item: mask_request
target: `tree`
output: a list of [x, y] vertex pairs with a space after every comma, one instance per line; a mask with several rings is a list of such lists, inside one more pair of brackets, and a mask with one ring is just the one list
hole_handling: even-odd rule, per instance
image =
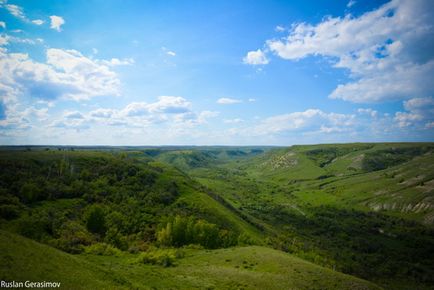
[[85, 217], [86, 225], [87, 229], [91, 232], [97, 234], [104, 235], [107, 230], [106, 225], [106, 215], [104, 209], [99, 205], [92, 205], [88, 210]]

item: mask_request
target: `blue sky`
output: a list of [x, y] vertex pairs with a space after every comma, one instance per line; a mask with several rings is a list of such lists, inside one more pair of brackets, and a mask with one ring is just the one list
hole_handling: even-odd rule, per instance
[[141, 145], [287, 145], [312, 143], [394, 141], [434, 141], [434, 14], [430, 0], [374, 1], [97, 1], [28, 1], [0, 0], [0, 144]]

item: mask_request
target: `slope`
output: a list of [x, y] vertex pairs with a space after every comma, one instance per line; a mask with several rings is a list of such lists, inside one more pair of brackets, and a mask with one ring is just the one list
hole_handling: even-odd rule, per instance
[[61, 289], [206, 289], [231, 289], [236, 288], [253, 289], [381, 289], [375, 285], [354, 277], [323, 268], [281, 252], [263, 247], [244, 247], [215, 250], [204, 250], [186, 249], [184, 258], [179, 259], [174, 267], [164, 267], [133, 262], [138, 256], [131, 254], [124, 254], [112, 257], [93, 255], [85, 255], [73, 256], [14, 234], [1, 231], [0, 240], [0, 278], [5, 281], [61, 281]]

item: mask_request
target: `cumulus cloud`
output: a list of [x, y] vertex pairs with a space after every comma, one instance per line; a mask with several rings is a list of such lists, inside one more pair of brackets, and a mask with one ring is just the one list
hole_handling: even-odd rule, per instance
[[36, 98], [48, 100], [52, 100], [63, 97], [68, 99], [81, 100], [97, 96], [110, 96], [119, 95], [120, 81], [115, 72], [99, 61], [93, 60], [86, 57], [76, 50], [67, 50], [50, 48], [46, 50], [46, 63], [37, 62], [31, 59], [28, 54], [18, 53], [10, 53], [4, 48], [0, 50], [0, 71], [2, 71], [2, 77], [0, 80], [0, 96], [5, 99], [12, 100], [25, 93]]
[[127, 105], [121, 112], [122, 115], [131, 117], [135, 116], [139, 116], [148, 115], [155, 113], [170, 114], [177, 114], [186, 113], [191, 111], [191, 103], [185, 99], [181, 97], [173, 96], [160, 96], [157, 102], [152, 103], [138, 102], [134, 102]]
[[83, 114], [78, 111], [68, 111], [64, 113], [64, 118], [67, 119], [84, 119], [84, 118]]
[[107, 109], [99, 108], [99, 109], [92, 111], [89, 114], [90, 117], [95, 118], [104, 118], [102, 119], [110, 118], [114, 115], [116, 111], [111, 109]]
[[206, 123], [208, 120], [209, 119], [217, 117], [220, 113], [216, 111], [212, 111], [206, 110], [201, 112], [200, 112], [197, 119], [198, 123]]
[[6, 23], [4, 21], [0, 21], [0, 27], [3, 27], [1, 28], [6, 29]]
[[62, 17], [54, 15], [53, 15], [49, 17], [51, 22], [50, 24], [50, 28], [58, 31], [59, 32], [61, 31], [61, 27], [64, 23], [65, 25], [65, 21]]
[[281, 58], [289, 60], [296, 60], [310, 56], [322, 56], [334, 59], [334, 67], [348, 69], [352, 80], [347, 83], [341, 84], [330, 94], [330, 98], [341, 99], [361, 103], [406, 99], [417, 96], [428, 96], [434, 91], [434, 84], [431, 77], [434, 73], [434, 30], [433, 23], [434, 11], [430, 0], [393, 0], [372, 11], [367, 12], [358, 17], [347, 15], [343, 17], [328, 17], [316, 25], [305, 23], [293, 24], [288, 36], [280, 39], [273, 39], [266, 42], [267, 48]]
[[355, 115], [351, 115], [334, 113], [327, 113], [317, 109], [309, 109], [304, 111], [274, 116], [262, 120], [261, 123], [254, 128], [254, 132], [260, 135], [277, 134], [287, 132], [304, 130], [305, 131], [321, 131], [327, 133], [346, 130], [354, 124]]
[[264, 52], [260, 49], [257, 50], [248, 52], [246, 56], [243, 59], [243, 63], [253, 65], [264, 65], [269, 63], [269, 61], [266, 56]]
[[[130, 65], [134, 64], [135, 62], [133, 58], [117, 59], [119, 58], [112, 58], [112, 59], [107, 61], [103, 61], [104, 64], [111, 66], [115, 66]], [[97, 54], [97, 51], [96, 52]]]
[[133, 102], [120, 109], [100, 108], [85, 113], [77, 111], [65, 111], [60, 118], [51, 122], [49, 127], [56, 128], [80, 130], [89, 129], [93, 126], [125, 127], [132, 128], [146, 128], [158, 125], [167, 124], [171, 127], [188, 128], [201, 124], [207, 123], [208, 119], [216, 117], [220, 113], [213, 111], [202, 111], [198, 113], [193, 112], [191, 108], [191, 103], [182, 97], [174, 96], [160, 96], [156, 102], [149, 103], [143, 102]]
[[431, 127], [430, 125], [434, 119], [434, 97], [427, 97], [425, 98], [414, 98], [404, 102], [404, 108], [407, 112], [396, 112], [394, 119], [399, 127], [407, 127], [421, 124], [426, 128], [430, 129]]
[[242, 103], [242, 100], [230, 98], [223, 97], [225, 98], [221, 98], [217, 100], [217, 103], [220, 104], [226, 105], [231, 104]]
[[364, 114], [368, 115], [374, 118], [377, 117], [378, 113], [377, 111], [370, 108], [365, 108], [367, 109], [361, 108], [357, 109], [357, 111], [358, 113], [363, 115]]
[[190, 111], [191, 107], [191, 103], [189, 102], [185, 99], [181, 97], [171, 96], [160, 96], [157, 102], [148, 105], [149, 109], [150, 112], [167, 113], [171, 114], [173, 113], [177, 114], [178, 113], [184, 113]]
[[40, 19], [36, 19], [31, 21], [32, 23], [37, 25], [41, 25], [45, 23], [46, 22]]

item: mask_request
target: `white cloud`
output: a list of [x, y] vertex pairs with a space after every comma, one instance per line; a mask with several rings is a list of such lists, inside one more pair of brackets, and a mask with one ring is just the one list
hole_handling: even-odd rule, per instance
[[208, 119], [218, 117], [220, 113], [216, 111], [212, 111], [206, 110], [201, 112], [200, 112], [197, 119], [198, 121], [198, 123], [206, 123]]
[[149, 114], [148, 106], [146, 103], [142, 102], [135, 102], [128, 104], [122, 111], [122, 115], [129, 117], [141, 116]]
[[98, 49], [94, 48], [92, 48], [92, 53], [94, 54], [98, 54]]
[[111, 109], [106, 109], [100, 108], [90, 112], [89, 115], [90, 117], [97, 118], [111, 118], [116, 112], [115, 110]]
[[42, 108], [38, 109], [34, 107], [29, 107], [23, 111], [23, 117], [28, 118], [34, 117], [35, 118], [40, 121], [43, 121], [47, 119], [48, 117], [48, 108]]
[[58, 119], [51, 122], [49, 126], [53, 128], [58, 128], [80, 130], [89, 129], [95, 126], [123, 127], [134, 128], [147, 128], [161, 126], [165, 125], [172, 129], [176, 127], [180, 130], [193, 127], [197, 125], [207, 123], [208, 119], [216, 117], [220, 113], [213, 111], [203, 111], [197, 114], [191, 110], [191, 103], [182, 97], [168, 96], [160, 96], [157, 101], [152, 103], [138, 102], [133, 102], [120, 109], [99, 108], [86, 113], [75, 111], [67, 111]]
[[429, 124], [434, 120], [434, 97], [427, 97], [425, 98], [414, 98], [404, 102], [404, 109], [408, 112], [396, 112], [394, 119], [400, 128], [423, 124], [424, 124], [425, 128], [431, 128]]
[[248, 102], [256, 102], [256, 99], [254, 98], [250, 98], [249, 97]]
[[296, 60], [310, 56], [324, 56], [335, 60], [335, 67], [349, 70], [352, 81], [340, 85], [330, 94], [330, 98], [341, 99], [361, 103], [406, 99], [417, 96], [428, 96], [434, 91], [434, 83], [430, 76], [434, 75], [434, 29], [432, 20], [434, 16], [431, 0], [393, 0], [376, 9], [365, 13], [358, 17], [347, 15], [343, 17], [328, 17], [316, 25], [304, 23], [294, 24], [287, 37], [267, 41], [267, 48], [283, 59]]
[[185, 99], [181, 97], [171, 96], [160, 96], [157, 102], [149, 104], [148, 107], [150, 112], [155, 113], [155, 112], [162, 113], [175, 114], [189, 112], [191, 108], [191, 103], [189, 102]]
[[231, 104], [242, 103], [242, 100], [230, 98], [221, 98], [217, 100], [217, 103], [219, 104], [228, 105], [226, 104]]
[[115, 66], [130, 65], [134, 64], [135, 62], [133, 58], [117, 59], [119, 58], [112, 58], [111, 60], [107, 61], [103, 61], [104, 64], [111, 66]]
[[3, 27], [1, 28], [6, 29], [6, 23], [4, 21], [0, 21], [0, 27]]
[[351, 8], [353, 6], [357, 3], [355, 0], [350, 0], [347, 4], [347, 8]]
[[162, 48], [161, 46], [161, 48], [165, 54], [170, 56], [172, 57], [176, 56], [176, 52], [172, 50], [170, 50], [167, 48], [163, 46]]
[[9, 12], [10, 13], [14, 16], [23, 20], [27, 21], [27, 19], [23, 11], [22, 7], [18, 6], [19, 5], [10, 4], [6, 4], [5, 7]]
[[244, 122], [244, 120], [240, 118], [236, 118], [232, 119], [225, 119], [223, 122], [227, 124], [236, 124]]
[[0, 46], [4, 46], [8, 44], [9, 42], [10, 36], [6, 35], [0, 35]]
[[361, 108], [357, 109], [357, 111], [359, 114], [366, 114], [374, 118], [377, 117], [378, 113], [377, 111], [370, 108], [364, 109], [365, 108]]
[[434, 121], [432, 122], [430, 122], [426, 123], [425, 128], [428, 129], [433, 129], [434, 127]]
[[84, 115], [78, 111], [69, 111], [65, 112], [63, 116], [64, 116], [65, 119], [84, 119]]
[[[351, 115], [334, 113], [326, 113], [318, 109], [309, 109], [304, 111], [274, 116], [261, 121], [261, 123], [255, 127], [253, 131], [260, 135], [274, 134], [278, 134], [286, 132], [297, 131], [303, 130], [304, 131], [320, 131], [324, 133], [331, 132], [335, 132], [339, 129], [341, 131], [349, 128], [354, 125], [355, 116]], [[333, 130], [325, 128], [334, 128]]]
[[46, 22], [40, 19], [37, 19], [30, 21], [36, 25], [41, 25], [45, 23]]
[[65, 21], [62, 17], [54, 15], [53, 15], [49, 17], [51, 22], [50, 24], [50, 28], [58, 31], [59, 32], [61, 31], [61, 27], [64, 23], [65, 25]]
[[121, 109], [120, 115], [130, 117], [150, 116], [153, 114], [182, 114], [191, 112], [191, 103], [185, 99], [181, 97], [171, 96], [160, 96], [157, 102], [151, 103], [139, 102], [135, 102], [128, 104], [122, 111]]
[[277, 32], [281, 32], [285, 31], [285, 28], [282, 26], [279, 25], [275, 27], [275, 29]]
[[43, 41], [43, 40], [39, 38], [35, 39], [24, 38], [20, 37], [13, 36], [6, 34], [2, 34], [4, 35], [0, 35], [0, 46], [4, 46], [9, 44], [10, 43], [19, 43], [33, 45], [44, 42]]
[[25, 93], [33, 97], [48, 100], [53, 100], [61, 97], [70, 99], [79, 100], [87, 99], [97, 96], [110, 96], [119, 95], [120, 81], [115, 72], [99, 61], [92, 60], [84, 56], [79, 52], [75, 50], [66, 50], [50, 48], [46, 50], [47, 63], [43, 63], [37, 62], [31, 59], [27, 54], [19, 53], [10, 53], [5, 49], [0, 49], [0, 71], [2, 71], [2, 78], [0, 78], [0, 96], [9, 100], [15, 99], [19, 96]]
[[248, 52], [246, 56], [243, 59], [243, 63], [253, 65], [264, 65], [269, 63], [269, 61], [263, 51], [260, 49], [257, 50]]

